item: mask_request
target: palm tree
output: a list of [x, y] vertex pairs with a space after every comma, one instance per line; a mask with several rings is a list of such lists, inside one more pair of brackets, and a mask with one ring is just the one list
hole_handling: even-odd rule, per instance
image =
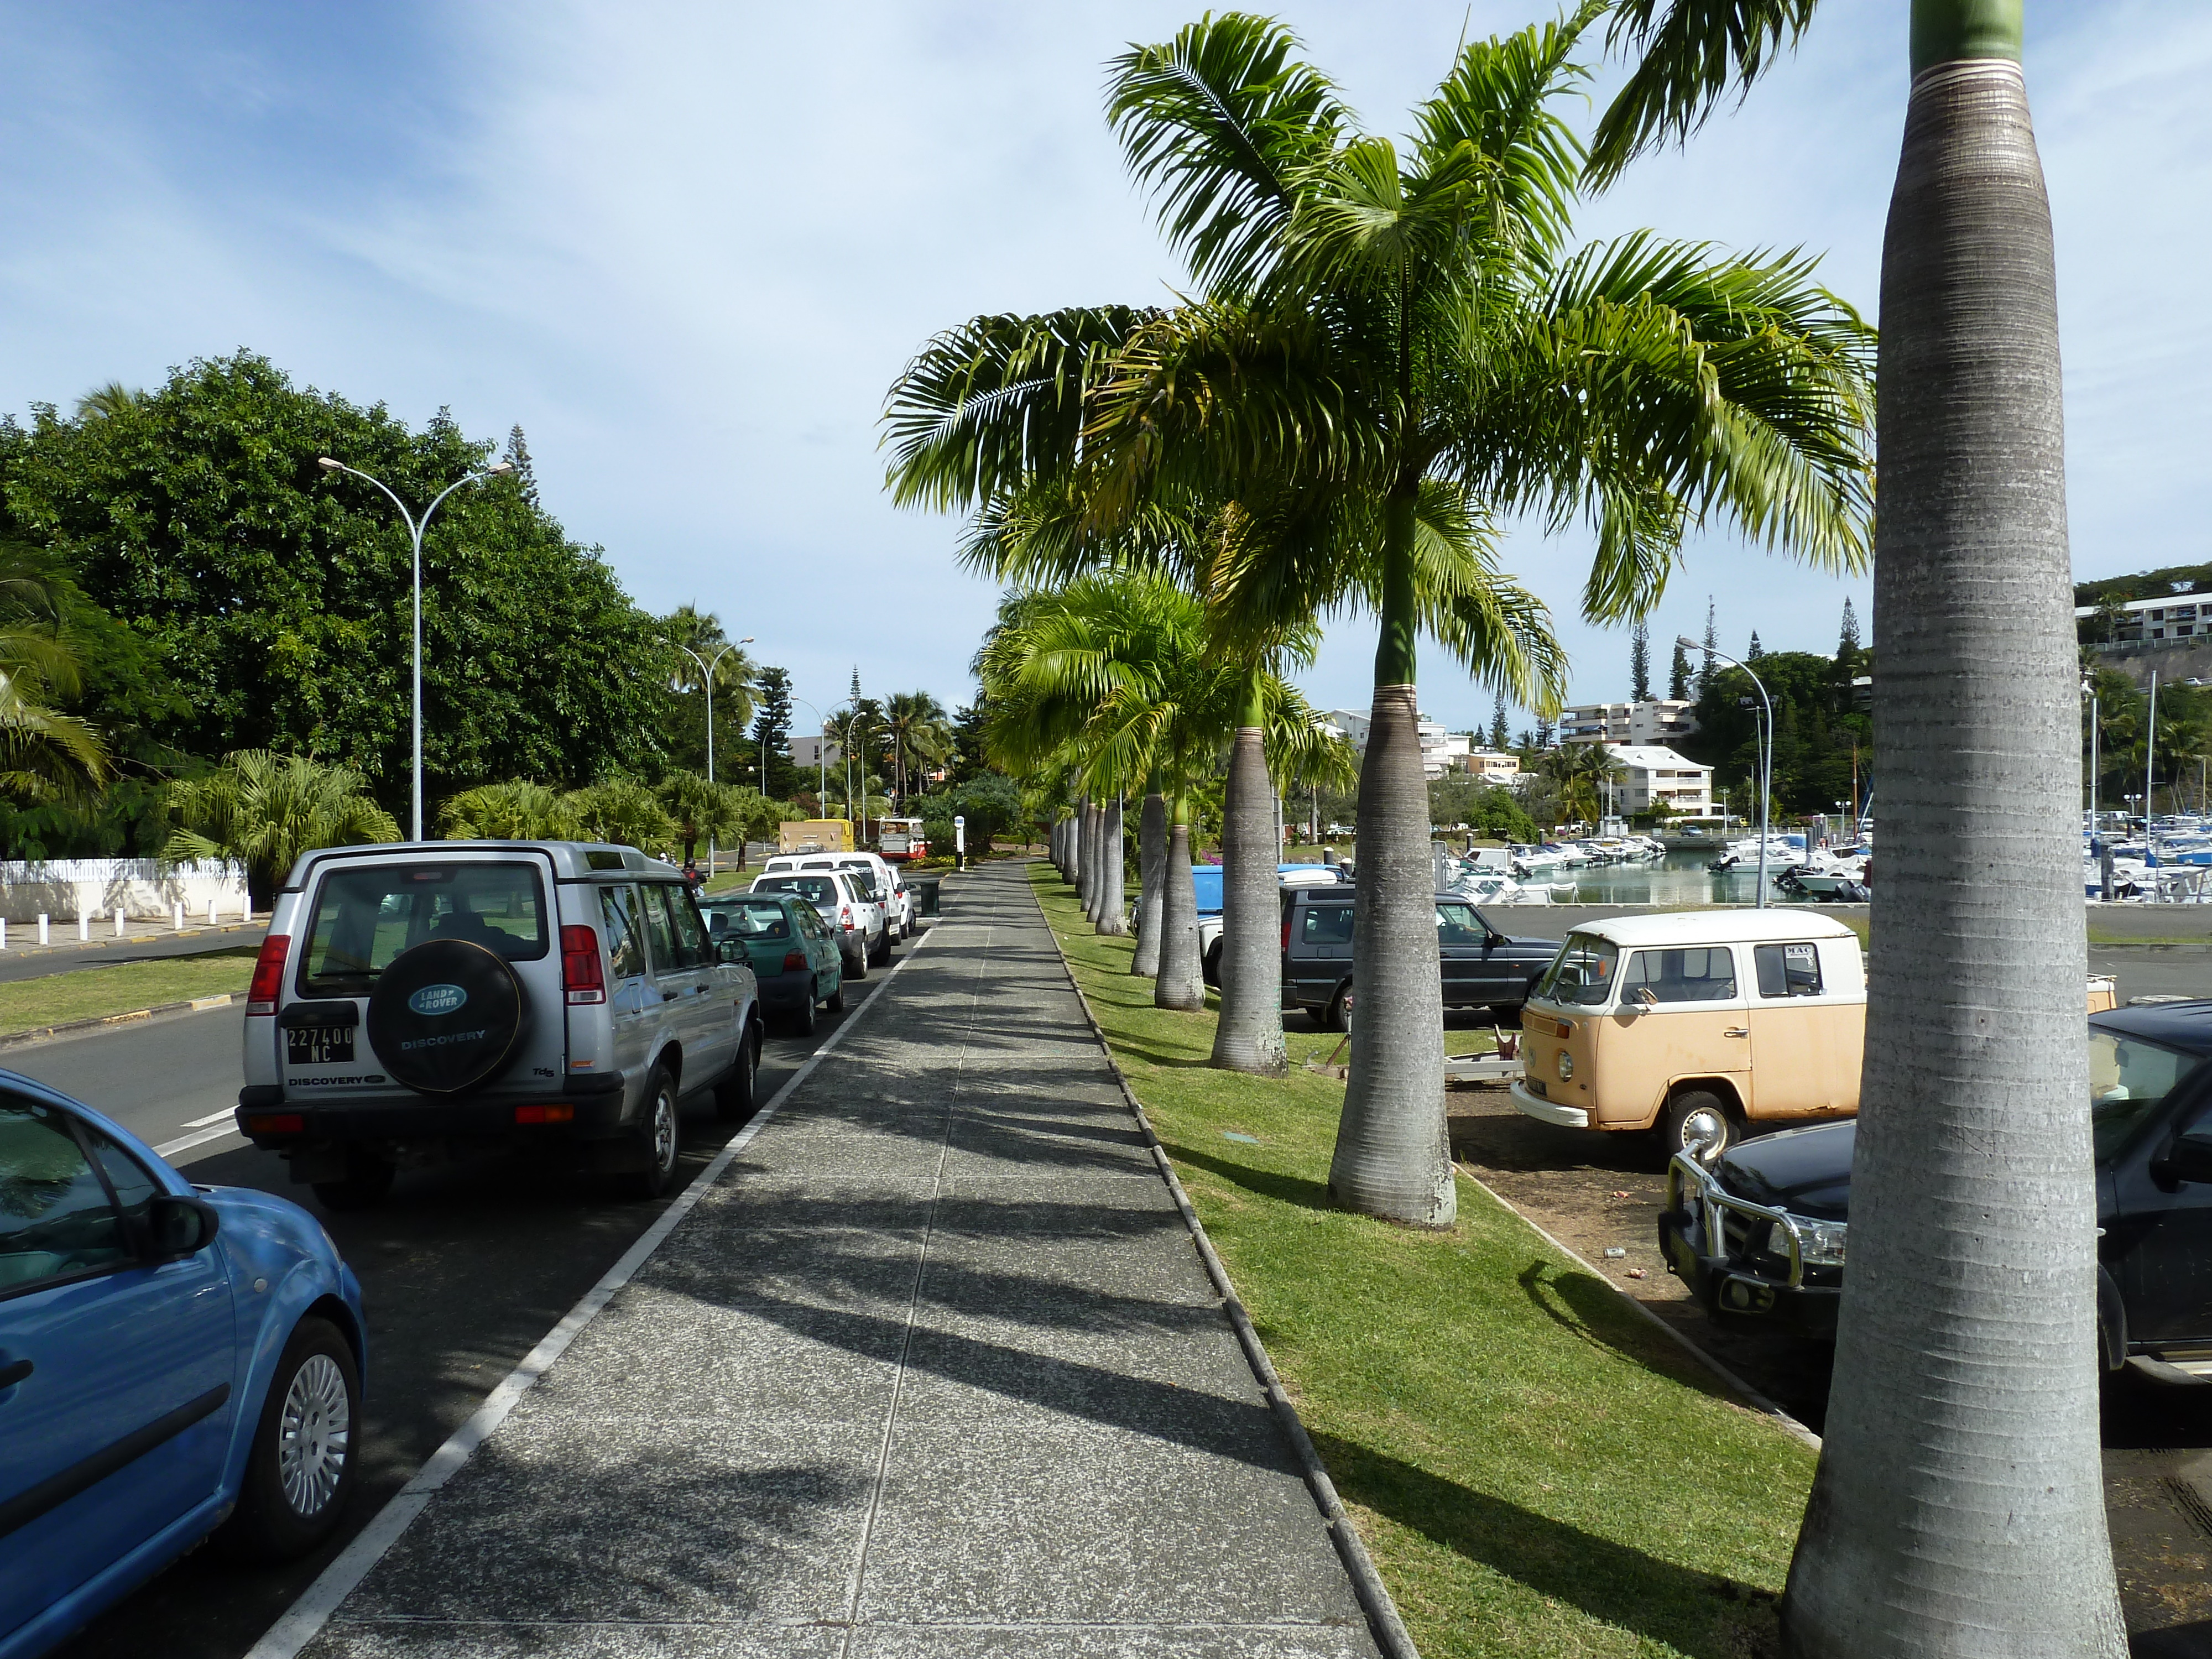
[[680, 692], [704, 692], [708, 684], [700, 662], [712, 663], [716, 717], [733, 733], [741, 733], [752, 719], [754, 687], [759, 670], [741, 645], [732, 646], [718, 617], [688, 603], [678, 606], [661, 621], [661, 631], [672, 646], [684, 647], [669, 652], [669, 682]]
[[[2052, 234], [2021, 69], [2021, 0], [1911, 0], [1910, 96], [1884, 250], [1878, 459], [1883, 482], [1875, 567], [1875, 737], [1881, 756], [1882, 872], [1874, 902], [1865, 1066], [1852, 1183], [1853, 1239], [1821, 1459], [1784, 1604], [1784, 1646], [1794, 1656], [2003, 1653], [2118, 1656], [2126, 1650], [2102, 1507], [2094, 1347], [2095, 1202], [2079, 1008], [2085, 945], [2078, 878], [2076, 706]], [[1593, 167], [1610, 178], [1645, 143], [1695, 129], [1725, 91], [1747, 86], [1810, 21], [1814, 0], [1622, 0], [1614, 29], [1640, 61], [1599, 129]], [[2009, 872], [2000, 904], [1991, 904], [1981, 875], [2001, 860]]]
[[908, 762], [940, 761], [951, 747], [951, 732], [946, 712], [941, 702], [926, 690], [892, 695], [884, 704], [884, 729], [892, 744], [896, 793], [902, 805], [908, 793], [907, 769]]
[[691, 862], [697, 843], [711, 836], [723, 836], [744, 832], [737, 790], [709, 781], [701, 774], [678, 769], [663, 777], [655, 792], [669, 817], [675, 838], [680, 842], [684, 864]]
[[568, 793], [563, 802], [575, 814], [580, 838], [650, 850], [665, 849], [676, 835], [676, 826], [653, 789], [632, 778], [608, 779]]
[[175, 781], [167, 789], [167, 810], [179, 823], [163, 849], [163, 858], [173, 864], [223, 858], [245, 865], [251, 902], [258, 909], [270, 904], [277, 884], [303, 853], [324, 847], [398, 842], [398, 823], [368, 794], [364, 775], [347, 767], [325, 764], [308, 757], [251, 750], [227, 754], [221, 768], [204, 777]]
[[1605, 744], [1597, 743], [1569, 743], [1546, 752], [1539, 764], [1542, 775], [1554, 784], [1559, 810], [1595, 825], [1609, 791], [1625, 781], [1626, 774]]
[[1657, 599], [1686, 526], [1719, 518], [1831, 568], [1862, 560], [1869, 481], [1860, 441], [1870, 409], [1867, 329], [1794, 258], [1738, 258], [1640, 234], [1575, 252], [1567, 240], [1583, 148], [1552, 106], [1583, 77], [1571, 55], [1603, 2], [1589, 0], [1562, 22], [1467, 46], [1417, 119], [1408, 153], [1354, 131], [1328, 81], [1295, 59], [1296, 40], [1269, 20], [1215, 15], [1115, 64], [1109, 106], [1134, 170], [1161, 195], [1163, 223], [1206, 289], [1203, 301], [1133, 322], [1103, 368], [1085, 440], [1097, 457], [1097, 498], [1112, 507], [1207, 481], [1281, 532], [1249, 537], [1214, 586], [1226, 613], [1367, 608], [1381, 624], [1373, 715], [1359, 789], [1360, 893], [1353, 927], [1364, 988], [1353, 1008], [1352, 1066], [1330, 1181], [1340, 1203], [1414, 1225], [1449, 1225], [1456, 1202], [1446, 1146], [1427, 805], [1416, 732], [1415, 643], [1424, 628], [1513, 701], [1547, 707], [1558, 688], [1514, 635], [1496, 580], [1450, 586], [1443, 555], [1485, 574], [1492, 515], [1528, 513], [1555, 528], [1587, 517], [1598, 541], [1583, 607], [1596, 621], [1639, 615]]
[[559, 791], [528, 780], [514, 780], [465, 791], [445, 800], [439, 811], [439, 824], [446, 839], [568, 840], [581, 838], [581, 826], [574, 806]]
[[0, 792], [26, 804], [86, 801], [113, 775], [111, 757], [101, 734], [83, 719], [59, 712], [51, 700], [75, 696], [81, 686], [79, 659], [62, 616], [74, 586], [43, 550], [21, 544], [0, 543]]

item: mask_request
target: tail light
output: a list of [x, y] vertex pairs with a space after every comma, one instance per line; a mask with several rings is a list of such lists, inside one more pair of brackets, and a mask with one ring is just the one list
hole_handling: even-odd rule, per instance
[[1291, 942], [1291, 921], [1286, 915], [1282, 924], [1281, 932], [1281, 951], [1287, 952]]
[[251, 1115], [245, 1118], [244, 1127], [248, 1135], [270, 1134], [295, 1134], [305, 1133], [304, 1114], [280, 1114], [266, 1115]]
[[783, 971], [802, 971], [805, 966], [805, 959], [802, 952], [796, 951], [787, 952], [782, 963]]
[[606, 999], [599, 935], [592, 927], [579, 925], [562, 927], [561, 935], [563, 980], [567, 1002], [571, 1005], [602, 1004]]
[[283, 975], [289, 947], [289, 935], [270, 935], [264, 939], [255, 963], [248, 991], [246, 1012], [248, 1015], [275, 1015], [281, 990]]
[[[517, 1125], [538, 1125], [569, 1123], [574, 1121], [574, 1109], [571, 1103], [520, 1105], [514, 1109], [514, 1120]], [[586, 928], [573, 931], [590, 931]]]
[[841, 923], [844, 930], [850, 931], [854, 926], [853, 915], [850, 907], [842, 907], [840, 915]]

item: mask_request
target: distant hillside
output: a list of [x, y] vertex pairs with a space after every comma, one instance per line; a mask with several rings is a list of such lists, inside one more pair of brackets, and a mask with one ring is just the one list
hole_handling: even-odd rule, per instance
[[2172, 567], [2138, 574], [2124, 575], [2075, 585], [2075, 605], [2092, 606], [2108, 596], [2125, 600], [2150, 599], [2185, 592], [2212, 592], [2212, 563]]

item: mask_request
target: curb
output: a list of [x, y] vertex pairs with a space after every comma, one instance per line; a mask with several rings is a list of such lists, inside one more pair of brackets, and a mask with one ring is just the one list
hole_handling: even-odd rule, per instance
[[190, 927], [180, 933], [168, 927], [158, 932], [139, 933], [82, 940], [55, 940], [46, 945], [27, 944], [9, 945], [0, 955], [0, 960], [14, 960], [47, 955], [87, 954], [104, 949], [257, 930], [266, 931], [266, 920]]
[[201, 1011], [230, 1005], [243, 1000], [229, 993], [214, 996], [175, 1002], [109, 1016], [88, 1018], [0, 1035], [0, 1049], [149, 1020], [159, 1016]]
[[1044, 920], [1066, 975], [1127, 1105], [1135, 1118], [1231, 1322], [1249, 1364], [1291, 1446], [1375, 1638], [1386, 1659], [1419, 1659], [1419, 1654], [1348, 1515], [1234, 1287], [1146, 1113], [1127, 1081], [1039, 901], [1040, 917]]

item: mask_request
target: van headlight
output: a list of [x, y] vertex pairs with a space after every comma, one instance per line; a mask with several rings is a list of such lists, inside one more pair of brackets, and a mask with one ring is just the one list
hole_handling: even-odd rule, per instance
[[1557, 1074], [1562, 1081], [1572, 1079], [1574, 1068], [1571, 1055], [1563, 1048], [1557, 1055]]

